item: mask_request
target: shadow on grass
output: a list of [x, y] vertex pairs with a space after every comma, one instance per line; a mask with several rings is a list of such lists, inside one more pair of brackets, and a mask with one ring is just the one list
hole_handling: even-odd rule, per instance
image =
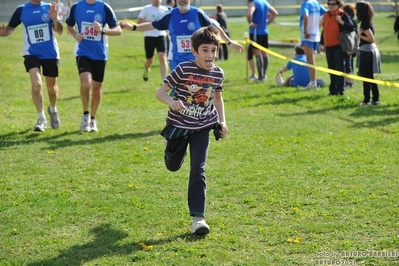
[[96, 236], [92, 241], [85, 244], [72, 246], [65, 250], [61, 251], [57, 257], [30, 263], [27, 265], [32, 266], [66, 265], [73, 266], [78, 265], [82, 265], [93, 260], [93, 259], [105, 256], [120, 255], [126, 255], [138, 250], [139, 248], [129, 244], [118, 245], [117, 242], [127, 237], [127, 233], [121, 230], [112, 229], [109, 224], [103, 224], [88, 231]]
[[[354, 106], [353, 103], [345, 103], [345, 104], [334, 106], [335, 107], [308, 110], [303, 112], [299, 112], [288, 114], [278, 114], [283, 117], [286, 116], [293, 116], [316, 115], [327, 115], [346, 122], [350, 124], [354, 128], [379, 128], [380, 131], [387, 133], [396, 133], [396, 131], [392, 131], [381, 128], [399, 122], [397, 116], [399, 105], [374, 106], [360, 107]], [[350, 109], [354, 110], [352, 113], [345, 117], [337, 115], [334, 115], [333, 111], [339, 110]], [[362, 118], [366, 118], [370, 116], [370, 119], [366, 121], [359, 121], [356, 119]], [[374, 117], [378, 117], [377, 121], [373, 116]]]
[[[351, 127], [364, 128], [374, 128], [379, 127], [381, 132], [390, 133], [396, 133], [396, 131], [387, 130], [382, 128], [399, 122], [397, 116], [399, 104], [383, 104], [379, 106], [375, 106], [359, 107], [358, 103], [344, 96], [327, 96], [322, 90], [313, 94], [305, 94], [300, 90], [294, 90], [290, 89], [284, 90], [280, 88], [272, 86], [263, 93], [258, 91], [250, 93], [242, 93], [237, 89], [233, 97], [227, 100], [233, 102], [241, 100], [247, 102], [249, 107], [257, 107], [270, 105], [275, 106], [293, 105], [307, 109], [301, 112], [281, 113], [276, 115], [283, 117], [297, 117], [306, 116], [327, 115], [346, 122], [350, 123]], [[340, 110], [353, 110], [346, 117], [334, 112]], [[315, 102], [311, 107], [308, 102]], [[325, 105], [321, 105], [320, 102], [324, 102]], [[328, 101], [322, 100], [327, 98]], [[363, 120], [371, 117], [366, 121]]]
[[[86, 145], [97, 144], [107, 142], [117, 141], [121, 140], [142, 138], [154, 136], [160, 134], [160, 130], [154, 130], [146, 132], [131, 133], [123, 134], [117, 134], [109, 135], [101, 137], [97, 137], [96, 133], [82, 133], [79, 131], [71, 131], [73, 132], [66, 131], [62, 133], [52, 136], [46, 136], [39, 133], [29, 130], [24, 131], [4, 134], [5, 135], [0, 135], [0, 150], [3, 149], [10, 148], [14, 146], [26, 145], [30, 145], [34, 142], [47, 142], [50, 146], [43, 149], [54, 149], [72, 146], [81, 145]], [[84, 139], [76, 140], [68, 139], [68, 136], [74, 135], [78, 135], [80, 134], [90, 134], [94, 135], [92, 139]], [[26, 134], [25, 140], [20, 140], [21, 136], [19, 135], [24, 135]], [[29, 132], [33, 132], [31, 134], [27, 134]]]
[[[102, 224], [92, 229], [88, 232], [96, 236], [93, 240], [87, 243], [80, 245], [75, 245], [61, 251], [57, 257], [32, 262], [27, 264], [29, 266], [52, 266], [59, 265], [78, 266], [83, 265], [97, 258], [117, 256], [128, 256], [133, 253], [142, 250], [140, 242], [150, 245], [159, 245], [176, 241], [182, 239], [189, 242], [196, 241], [203, 239], [205, 237], [200, 237], [192, 235], [189, 233], [174, 236], [157, 240], [140, 241], [139, 243], [134, 243], [118, 244], [118, 242], [124, 239], [128, 236], [127, 232], [121, 230], [113, 229], [110, 224]], [[136, 261], [141, 259], [140, 256], [134, 255], [131, 261]]]
[[[118, 91], [103, 91], [102, 95], [104, 96], [110, 94], [122, 94], [131, 92], [133, 90], [122, 90]], [[80, 99], [80, 95], [75, 95], [77, 96], [73, 96], [64, 98], [60, 98], [59, 101], [68, 101], [73, 100]]]

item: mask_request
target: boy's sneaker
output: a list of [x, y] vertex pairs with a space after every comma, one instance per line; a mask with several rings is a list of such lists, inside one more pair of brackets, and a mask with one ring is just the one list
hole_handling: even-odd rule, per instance
[[82, 120], [81, 127], [80, 125], [80, 130], [84, 132], [90, 132], [91, 128], [90, 127], [90, 116], [88, 113], [87, 115], [83, 115]]
[[52, 112], [50, 110], [50, 106], [48, 106], [47, 110], [50, 116], [50, 124], [53, 129], [58, 129], [60, 126], [60, 121], [58, 111]]
[[306, 87], [303, 87], [304, 92], [305, 91], [310, 90], [316, 90], [316, 91], [318, 90], [317, 85], [313, 83], [309, 83]]
[[363, 101], [361, 102], [360, 102], [359, 106], [361, 107], [366, 106], [370, 106], [373, 104], [371, 102], [367, 102], [367, 103]]
[[37, 121], [37, 122], [34, 128], [34, 131], [38, 131], [43, 132], [46, 130], [47, 126], [47, 120], [44, 118], [39, 118]]
[[255, 75], [251, 75], [249, 78], [249, 81], [254, 82], [258, 80], [258, 79]]
[[209, 233], [210, 229], [206, 222], [205, 221], [203, 217], [194, 217], [192, 221], [192, 234], [201, 235], [205, 235]]
[[143, 79], [144, 81], [148, 81], [148, 78], [149, 70], [146, 70], [145, 68], [143, 75]]
[[380, 101], [372, 101], [372, 105], [380, 105]]
[[98, 132], [98, 130], [96, 120], [95, 121], [94, 119], [90, 121], [90, 128], [91, 132]]

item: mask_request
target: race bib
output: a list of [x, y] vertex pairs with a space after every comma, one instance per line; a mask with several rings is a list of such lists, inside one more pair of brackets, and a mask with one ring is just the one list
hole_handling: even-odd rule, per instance
[[94, 26], [93, 23], [89, 22], [82, 22], [82, 25], [83, 39], [87, 40], [96, 41], [101, 41], [101, 34], [96, 31]]
[[185, 35], [187, 36], [177, 36], [177, 44], [178, 52], [181, 53], [190, 53], [191, 51], [191, 36], [189, 35]]
[[39, 25], [31, 26], [27, 27], [29, 38], [31, 44], [35, 44], [48, 41], [50, 40], [50, 36], [49, 25], [47, 24], [41, 24]]

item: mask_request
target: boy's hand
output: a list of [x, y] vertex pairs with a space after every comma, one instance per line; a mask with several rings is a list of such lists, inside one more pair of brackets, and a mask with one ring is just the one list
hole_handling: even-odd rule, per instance
[[225, 138], [227, 134], [227, 127], [225, 123], [226, 122], [221, 122], [223, 123], [218, 123], [213, 126], [213, 133], [215, 137], [216, 142], [217, 141], [221, 138]]
[[188, 109], [186, 107], [181, 100], [173, 100], [169, 105], [170, 109], [174, 111], [181, 112], [179, 111], [184, 110]]
[[220, 125], [221, 127], [220, 132], [222, 136], [222, 138], [225, 138], [228, 132], [228, 130], [227, 126], [225, 122], [221, 122]]

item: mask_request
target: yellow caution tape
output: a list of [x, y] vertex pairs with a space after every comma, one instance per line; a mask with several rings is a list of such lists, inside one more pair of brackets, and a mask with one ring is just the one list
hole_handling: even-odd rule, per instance
[[296, 64], [316, 69], [316, 70], [324, 72], [330, 74], [347, 77], [353, 79], [367, 82], [372, 83], [384, 85], [394, 87], [399, 87], [399, 83], [379, 80], [362, 77], [356, 75], [344, 73], [339, 71], [323, 67], [317, 66], [302, 62], [292, 59], [290, 59], [280, 54], [274, 52], [248, 39], [247, 39], [243, 42], [245, 43], [249, 43], [258, 49], [268, 53], [269, 54], [286, 61], [290, 61]]

